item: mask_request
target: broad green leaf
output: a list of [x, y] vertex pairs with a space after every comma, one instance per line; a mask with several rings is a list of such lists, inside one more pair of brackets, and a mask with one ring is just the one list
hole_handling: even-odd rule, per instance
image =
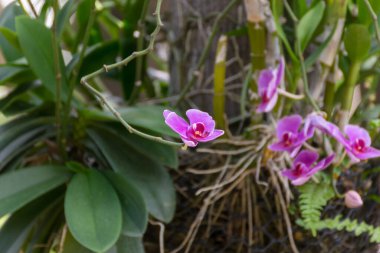
[[5, 27], [0, 27], [0, 32], [9, 43], [15, 48], [21, 51], [20, 45], [18, 40], [16, 32], [13, 31]]
[[357, 24], [352, 24], [348, 26], [344, 36], [344, 45], [349, 57], [352, 62], [358, 61], [362, 61], [367, 56], [371, 46], [371, 37], [367, 27], [365, 25]]
[[[23, 14], [23, 10], [20, 6], [16, 4], [16, 0], [14, 2], [10, 4], [3, 10], [2, 11], [0, 17], [0, 27], [5, 27], [13, 31], [15, 30], [15, 18], [18, 16]], [[13, 61], [22, 57], [22, 55], [20, 51], [11, 44], [8, 41], [1, 33], [0, 36], [0, 49], [2, 52], [7, 62]]]
[[[131, 146], [132, 146], [141, 153], [145, 155], [153, 160], [158, 162], [171, 168], [178, 169], [178, 157], [176, 149], [173, 147], [143, 138], [135, 134], [132, 134], [127, 130], [119, 124], [109, 124], [107, 127], [109, 130], [114, 132], [114, 134], [118, 134], [123, 137], [124, 140]], [[101, 128], [98, 123], [94, 123], [94, 126], [98, 126]]]
[[0, 65], [0, 85], [10, 83], [21, 83], [27, 81], [32, 81], [35, 77], [32, 71], [31, 71], [29, 67], [23, 65], [7, 64], [2, 64], [4, 65]]
[[322, 19], [325, 8], [325, 4], [324, 1], [321, 1], [317, 4], [306, 13], [302, 18], [299, 23], [297, 27], [297, 38], [299, 41], [301, 49], [301, 51], [304, 51], [312, 37], [315, 31], [319, 24]]
[[130, 236], [142, 236], [145, 232], [147, 225], [148, 219], [148, 215], [143, 197], [137, 189], [121, 175], [113, 172], [109, 172], [104, 175], [109, 179], [111, 183], [118, 193], [122, 208], [123, 212], [123, 234]]
[[79, 173], [75, 175], [69, 184], [65, 198], [65, 215], [68, 226], [74, 238], [85, 247], [96, 252], [104, 252], [111, 248], [116, 242], [122, 230], [122, 215], [121, 206], [116, 192], [107, 180], [98, 172], [94, 170], [89, 170], [85, 173]]
[[143, 242], [141, 237], [131, 237], [123, 235], [119, 238], [119, 240], [117, 244], [117, 253], [145, 253]]
[[63, 246], [63, 252], [61, 253], [92, 253], [94, 252], [86, 248], [76, 241], [70, 231], [67, 231], [67, 236], [66, 234], [65, 240]]
[[57, 83], [56, 76], [56, 61], [59, 66], [61, 75], [60, 79], [62, 96], [63, 100], [67, 94], [67, 88], [65, 74], [63, 67], [62, 57], [59, 51], [58, 59], [54, 59], [53, 40], [53, 36], [51, 30], [44, 26], [44, 24], [38, 21], [25, 16], [16, 18], [16, 30], [21, 47], [26, 57], [31, 68], [37, 76], [41, 79], [43, 84], [52, 94], [56, 94], [56, 87]]
[[36, 221], [41, 216], [51, 210], [52, 207], [57, 207], [51, 203], [55, 202], [60, 193], [59, 188], [46, 194], [33, 201], [22, 208], [10, 216], [2, 227], [0, 231], [0, 247], [2, 253], [10, 253], [19, 252], [25, 241], [27, 237], [29, 232], [32, 228]]
[[165, 135], [174, 137], [178, 137], [178, 134], [174, 133], [165, 123], [163, 116], [163, 111], [167, 108], [156, 106], [152, 106], [140, 105], [135, 107], [121, 108], [119, 110], [124, 120], [126, 120], [128, 123], [137, 127], [148, 129], [154, 132]]
[[175, 209], [175, 190], [170, 176], [163, 166], [136, 150], [133, 146], [131, 146], [118, 135], [104, 129], [102, 131], [88, 130], [88, 133], [93, 141], [97, 144], [98, 148], [104, 155], [114, 171], [122, 175], [138, 189], [142, 193], [149, 212], [155, 217], [165, 222], [169, 222], [173, 218]]
[[57, 187], [65, 182], [71, 174], [64, 167], [51, 165], [47, 165], [45, 166], [31, 167], [4, 174], [0, 176], [0, 216], [16, 211], [21, 207], [45, 193]]

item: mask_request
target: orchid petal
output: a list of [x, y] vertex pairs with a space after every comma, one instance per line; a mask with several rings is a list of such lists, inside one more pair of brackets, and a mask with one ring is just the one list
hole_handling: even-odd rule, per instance
[[294, 160], [293, 164], [296, 165], [299, 163], [303, 163], [305, 166], [309, 167], [317, 160], [319, 156], [318, 153], [312, 151], [306, 150], [302, 150]]
[[207, 142], [215, 139], [223, 135], [224, 133], [224, 131], [223, 130], [215, 129], [210, 135], [204, 138], [197, 139], [197, 141], [202, 142]]
[[366, 151], [362, 153], [354, 153], [354, 154], [358, 159], [363, 160], [379, 157], [380, 157], [380, 150], [376, 149], [372, 147], [368, 147]]
[[353, 143], [358, 139], [362, 139], [367, 147], [371, 145], [371, 139], [368, 132], [364, 129], [358, 126], [352, 125], [347, 125], [344, 130], [344, 131], [348, 137], [351, 143]]
[[196, 109], [190, 109], [186, 111], [186, 114], [190, 122], [190, 125], [201, 122], [202, 123], [203, 123], [205, 127], [205, 131], [211, 133], [214, 131], [215, 127], [215, 122], [211, 116], [207, 113]]
[[194, 140], [186, 139], [188, 138], [181, 137], [182, 141], [186, 144], [186, 146], [190, 147], [194, 147], [197, 146], [198, 142]]
[[280, 140], [285, 132], [298, 133], [298, 130], [302, 123], [302, 118], [300, 115], [294, 114], [296, 115], [287, 116], [278, 121], [277, 128], [277, 136]]
[[300, 177], [294, 180], [292, 180], [292, 184], [297, 186], [305, 184], [311, 177], [312, 176], [303, 176], [301, 177]]
[[335, 154], [333, 154], [325, 158], [320, 161], [312, 168], [308, 174], [309, 175], [313, 175], [319, 171], [324, 169], [328, 167], [333, 161], [335, 157]]
[[[186, 135], [187, 129], [189, 125], [183, 118], [179, 116], [174, 112], [169, 112], [169, 113], [164, 111], [165, 122], [171, 129], [177, 133], [182, 137], [186, 137]], [[166, 114], [166, 118], [165, 116]]]
[[290, 180], [294, 180], [298, 178], [298, 176], [295, 171], [294, 169], [287, 169], [289, 170], [285, 170], [281, 172], [282, 175], [286, 177]]
[[260, 113], [265, 112], [269, 112], [273, 109], [277, 102], [278, 98], [278, 92], [276, 91], [272, 96], [271, 94], [269, 101], [265, 102], [261, 102], [256, 111], [256, 112]]
[[276, 70], [276, 86], [279, 86], [283, 80], [284, 79], [284, 75], [285, 63], [284, 58], [282, 57], [278, 66]]
[[261, 71], [258, 80], [258, 92], [259, 96], [264, 96], [262, 95], [266, 94], [271, 82], [275, 83], [274, 82], [274, 71], [269, 69], [265, 69]]

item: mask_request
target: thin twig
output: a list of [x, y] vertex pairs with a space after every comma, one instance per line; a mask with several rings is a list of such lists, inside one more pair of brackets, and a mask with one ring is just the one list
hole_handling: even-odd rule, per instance
[[166, 140], [160, 137], [150, 135], [142, 132], [134, 128], [130, 125], [124, 120], [119, 112], [115, 109], [113, 107], [105, 98], [102, 94], [90, 85], [85, 81], [82, 84], [92, 93], [98, 98], [101, 104], [106, 106], [111, 112], [121, 123], [130, 133], [135, 134], [139, 136], [153, 141], [172, 146], [179, 147], [184, 147], [183, 143], [174, 142]]
[[378, 41], [379, 45], [380, 43], [380, 29], [378, 23], [378, 19], [377, 15], [373, 9], [369, 1], [368, 0], [364, 0], [364, 4], [365, 3], [367, 8], [370, 13], [373, 20], [374, 25], [376, 33], [376, 37]]
[[156, 20], [157, 24], [155, 29], [150, 36], [151, 38], [150, 42], [147, 48], [143, 50], [134, 52], [129, 56], [123, 60], [109, 65], [103, 65], [103, 67], [94, 72], [87, 75], [81, 78], [81, 84], [85, 86], [91, 93], [97, 97], [101, 104], [106, 106], [112, 113], [130, 133], [132, 133], [144, 138], [164, 144], [177, 147], [184, 147], [183, 143], [174, 142], [165, 140], [160, 137], [150, 135], [142, 132], [134, 128], [125, 121], [120, 114], [107, 100], [102, 94], [90, 85], [87, 81], [97, 76], [102, 73], [107, 72], [118, 67], [127, 65], [131, 61], [138, 57], [144, 56], [150, 52], [154, 49], [154, 45], [157, 36], [160, 30], [163, 25], [160, 14], [162, 2], [164, 0], [157, 0], [156, 11], [155, 9], [154, 15], [156, 16]]

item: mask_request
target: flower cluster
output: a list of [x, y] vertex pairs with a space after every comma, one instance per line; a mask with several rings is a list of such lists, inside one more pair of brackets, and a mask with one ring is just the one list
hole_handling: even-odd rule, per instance
[[327, 135], [333, 138], [340, 143], [345, 148], [346, 152], [353, 162], [357, 162], [363, 160], [380, 156], [380, 150], [371, 147], [371, 139], [367, 131], [359, 126], [351, 125], [347, 125], [342, 133], [338, 126], [326, 120], [320, 115], [316, 113], [312, 113], [306, 117], [303, 128], [300, 130], [302, 123], [302, 117], [298, 115], [294, 115], [285, 117], [280, 120], [277, 125], [277, 142], [269, 146], [269, 149], [276, 151], [285, 151], [290, 153], [291, 157], [295, 157], [292, 168], [284, 170], [282, 174], [291, 180], [293, 185], [299, 185], [303, 184], [311, 178], [315, 173], [328, 167], [333, 162], [335, 154], [332, 154], [318, 162], [318, 154], [312, 151], [303, 151], [299, 152], [304, 143], [313, 136], [315, 131], [318, 130]]

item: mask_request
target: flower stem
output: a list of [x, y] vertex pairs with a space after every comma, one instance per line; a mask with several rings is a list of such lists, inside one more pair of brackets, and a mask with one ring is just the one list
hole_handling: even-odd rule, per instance
[[351, 108], [354, 90], [359, 74], [361, 63], [360, 61], [356, 61], [351, 64], [348, 72], [348, 76], [347, 81], [345, 84], [345, 88], [342, 99], [342, 110], [348, 112], [349, 112]]
[[185, 144], [164, 140], [163, 138], [155, 136], [150, 135], [142, 132], [134, 128], [125, 121], [119, 112], [115, 109], [113, 107], [106, 99], [102, 94], [90, 85], [85, 81], [83, 81], [83, 85], [93, 94], [97, 97], [100, 103], [108, 108], [112, 113], [121, 123], [130, 133], [135, 134], [146, 139], [147, 139], [164, 144], [177, 147], [181, 147]]
[[154, 15], [156, 16], [156, 20], [157, 24], [155, 29], [150, 36], [151, 38], [150, 42], [147, 48], [143, 50], [134, 52], [129, 56], [123, 60], [119, 62], [109, 65], [105, 65], [100, 69], [81, 78], [81, 84], [85, 86], [93, 95], [97, 97], [102, 106], [106, 106], [112, 113], [129, 132], [150, 140], [164, 144], [177, 147], [182, 147], [183, 143], [174, 142], [165, 140], [160, 137], [150, 135], [142, 132], [134, 128], [125, 121], [120, 114], [106, 99], [102, 94], [90, 85], [88, 84], [88, 80], [97, 76], [102, 73], [107, 72], [112, 69], [119, 67], [123, 65], [127, 65], [131, 61], [136, 58], [147, 54], [153, 50], [155, 41], [158, 34], [160, 30], [163, 25], [160, 14], [161, 9], [161, 5], [163, 0], [157, 0], [156, 9]]
[[299, 60], [301, 71], [303, 84], [304, 86], [304, 92], [306, 96], [307, 99], [316, 111], [319, 112], [320, 110], [317, 104], [314, 100], [310, 92], [308, 82], [306, 70], [304, 62], [303, 51], [302, 53], [300, 41], [297, 39], [296, 43], [297, 45], [297, 49]]

